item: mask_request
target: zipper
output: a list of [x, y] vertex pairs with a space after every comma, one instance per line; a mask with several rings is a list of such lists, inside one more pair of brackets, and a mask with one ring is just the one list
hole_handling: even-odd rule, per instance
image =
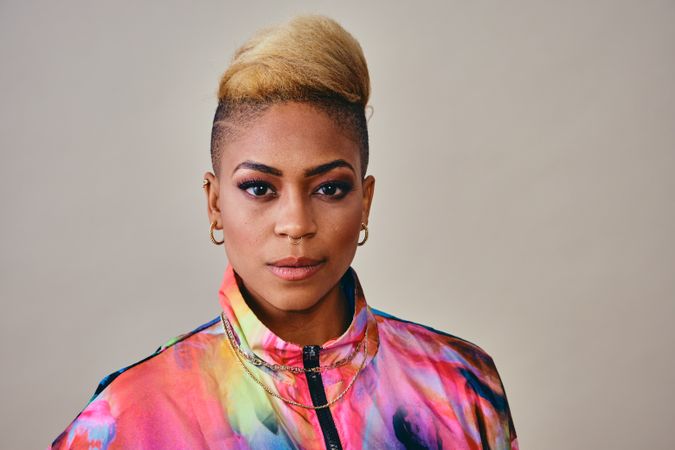
[[[327, 450], [342, 450], [340, 439], [330, 408], [328, 407], [315, 410], [323, 435]], [[311, 398], [314, 406], [326, 404], [327, 400], [321, 374], [320, 372], [307, 372], [305, 373]], [[314, 345], [303, 347], [303, 365], [307, 369], [319, 367], [319, 358], [320, 346]]]

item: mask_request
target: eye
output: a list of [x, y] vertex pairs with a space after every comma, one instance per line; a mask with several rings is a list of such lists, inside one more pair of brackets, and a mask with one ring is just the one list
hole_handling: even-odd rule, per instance
[[316, 192], [322, 196], [338, 199], [344, 197], [352, 189], [351, 184], [344, 182], [336, 181], [332, 181], [323, 184], [317, 188]]
[[263, 181], [257, 180], [250, 180], [241, 183], [237, 186], [251, 196], [261, 198], [276, 194], [273, 188], [269, 183]]

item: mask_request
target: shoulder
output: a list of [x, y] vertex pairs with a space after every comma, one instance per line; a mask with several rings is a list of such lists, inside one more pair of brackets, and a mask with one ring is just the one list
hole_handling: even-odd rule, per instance
[[[370, 308], [377, 320], [381, 349], [384, 345], [389, 356], [405, 367], [415, 367], [408, 375], [417, 378], [421, 385], [429, 386], [432, 379], [439, 380], [443, 393], [465, 405], [469, 402], [473, 404], [476, 426], [485, 442], [496, 442], [509, 443], [510, 447], [503, 447], [517, 449], [517, 439], [504, 387], [492, 357], [479, 346], [469, 341], [425, 325], [401, 319], [386, 313]], [[489, 448], [503, 448], [496, 444]]]
[[215, 318], [201, 325], [189, 332], [181, 334], [167, 341], [156, 349], [153, 353], [142, 359], [105, 376], [99, 383], [89, 402], [90, 403], [98, 396], [103, 393], [120, 393], [132, 390], [145, 390], [149, 388], [156, 390], [165, 386], [172, 377], [188, 375], [191, 370], [210, 346], [218, 342], [214, 337], [221, 333], [219, 326], [219, 319]]
[[85, 407], [62, 433], [52, 443], [52, 449], [83, 448], [95, 444], [107, 448], [105, 444], [114, 441], [118, 443], [121, 421], [128, 433], [131, 425], [152, 420], [152, 416], [167, 412], [166, 404], [176, 408], [189, 408], [184, 399], [188, 399], [190, 390], [200, 383], [200, 369], [205, 359], [212, 355], [215, 347], [222, 342], [222, 330], [217, 317], [189, 332], [169, 340], [150, 355], [103, 378]]
[[[474, 412], [478, 426], [486, 441], [510, 442], [511, 448], [517, 448], [516, 434], [504, 387], [492, 357], [478, 345], [453, 335], [422, 324], [401, 319], [381, 311], [371, 308], [378, 323], [378, 331], [381, 346], [385, 345], [389, 354], [399, 363], [403, 362], [406, 367], [416, 367], [411, 376], [419, 376], [425, 384], [434, 377], [429, 374], [434, 372], [443, 385], [444, 393], [454, 392], [455, 397], [474, 403]], [[489, 448], [503, 448], [498, 445]]]
[[[131, 381], [138, 382], [150, 378], [159, 370], [166, 374], [166, 370], [170, 370], [175, 375], [181, 372], [188, 373], [203, 354], [210, 346], [218, 343], [218, 336], [222, 334], [219, 318], [214, 318], [189, 332], [178, 335], [161, 345], [150, 355], [132, 364], [118, 370], [108, 375], [101, 380], [92, 398], [107, 389], [116, 388]], [[159, 382], [167, 378], [166, 375], [157, 379], [147, 381]]]
[[505, 406], [500, 404], [503, 397], [503, 386], [493, 359], [486, 351], [477, 344], [429, 326], [399, 318], [379, 310], [370, 308], [378, 322], [378, 331], [381, 341], [386, 343], [401, 355], [411, 358], [424, 359], [432, 363], [443, 376], [460, 376], [479, 397], [489, 398], [499, 410]]
[[477, 344], [443, 331], [438, 330], [432, 327], [400, 318], [379, 310], [370, 308], [378, 322], [378, 331], [387, 338], [401, 344], [405, 343], [408, 347], [412, 344], [419, 346], [430, 353], [430, 356], [476, 363], [481, 362], [487, 364], [493, 364], [491, 356]]

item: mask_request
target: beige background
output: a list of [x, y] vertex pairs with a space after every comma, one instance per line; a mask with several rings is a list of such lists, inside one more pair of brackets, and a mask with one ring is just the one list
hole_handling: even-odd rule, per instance
[[336, 18], [361, 41], [372, 73], [371, 170], [377, 181], [370, 242], [358, 251], [355, 263], [370, 304], [390, 313], [439, 328], [478, 343], [494, 357], [506, 387], [523, 449], [674, 449], [675, 306], [675, 1], [627, 1], [279, 2], [174, 2], [0, 1], [0, 7], [0, 122], [2, 215], [0, 238], [1, 358], [2, 362], [0, 447], [6, 449], [43, 448], [63, 430], [85, 404], [101, 377], [152, 353], [160, 343], [217, 316], [217, 289], [226, 263], [222, 248], [211, 245], [200, 177], [209, 166], [208, 145], [217, 81], [235, 48], [255, 30], [302, 12], [321, 12]]

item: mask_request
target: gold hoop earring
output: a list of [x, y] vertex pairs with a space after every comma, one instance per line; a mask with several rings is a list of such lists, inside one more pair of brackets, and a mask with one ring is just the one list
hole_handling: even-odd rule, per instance
[[209, 233], [211, 241], [216, 245], [220, 245], [224, 243], [224, 237], [222, 240], [218, 241], [215, 239], [214, 234], [214, 230], [216, 225], [216, 221], [215, 221], [211, 223], [211, 224]]
[[365, 234], [363, 240], [358, 242], [357, 245], [360, 246], [364, 245], [368, 238], [368, 228], [366, 224], [365, 223], [361, 223], [361, 230], [365, 231]]

